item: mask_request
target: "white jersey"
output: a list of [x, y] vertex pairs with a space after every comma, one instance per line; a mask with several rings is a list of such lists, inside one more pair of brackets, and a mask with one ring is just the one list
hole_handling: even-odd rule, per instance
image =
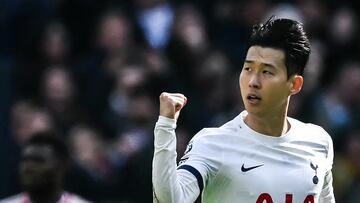
[[290, 130], [280, 137], [274, 137], [261, 134], [248, 127], [243, 121], [248, 112], [244, 111], [239, 115], [219, 128], [205, 128], [193, 137], [179, 165], [176, 167], [176, 143], [175, 132], [176, 124], [174, 120], [160, 116], [155, 128], [155, 147], [153, 167], [154, 202], [169, 203], [192, 203], [201, 195], [202, 203], [335, 203], [333, 192], [331, 168], [332, 170], [333, 152], [332, 140], [322, 127], [311, 124], [306, 124], [291, 118], [287, 118], [291, 126]]
[[[59, 203], [91, 203], [74, 194], [67, 192], [63, 192], [59, 201], [56, 202]], [[6, 199], [0, 200], [0, 203], [32, 203], [28, 194], [24, 192], [8, 198]]]

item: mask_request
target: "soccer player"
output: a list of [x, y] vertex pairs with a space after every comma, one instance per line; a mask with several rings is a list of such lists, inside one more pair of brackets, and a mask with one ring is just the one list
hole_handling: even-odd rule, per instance
[[90, 203], [76, 195], [63, 190], [63, 179], [70, 157], [65, 144], [59, 138], [52, 134], [48, 133], [39, 133], [34, 135], [27, 141], [25, 143], [22, 149], [19, 167], [20, 182], [24, 190], [24, 192], [0, 201], [0, 203]]
[[291, 96], [296, 94], [301, 90], [303, 83], [303, 70], [308, 60], [310, 52], [310, 45], [301, 23], [288, 19], [278, 19], [270, 18], [266, 23], [254, 26], [244, 64], [239, 79], [239, 83], [243, 102], [246, 109], [232, 120], [218, 128], [206, 128], [197, 133], [189, 143], [187, 149], [178, 166], [176, 164], [176, 139], [175, 134], [176, 122], [182, 109], [188, 101], [184, 95], [177, 93], [161, 93], [160, 98], [160, 115], [155, 127], [155, 149], [153, 161], [153, 172], [154, 202], [167, 203], [190, 203], [199, 198], [205, 203], [334, 203], [332, 180], [333, 147], [331, 138], [323, 128], [313, 124], [307, 124], [287, 116], [289, 101]]

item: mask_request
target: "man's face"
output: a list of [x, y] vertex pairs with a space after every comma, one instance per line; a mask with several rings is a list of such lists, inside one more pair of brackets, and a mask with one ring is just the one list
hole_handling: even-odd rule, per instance
[[285, 56], [282, 50], [257, 46], [253, 46], [249, 48], [239, 80], [240, 88], [242, 97], [246, 110], [251, 113], [261, 116], [272, 115], [277, 115], [277, 113], [282, 113], [286, 111], [288, 100], [292, 83], [287, 79], [287, 72], [285, 64]]
[[53, 186], [59, 178], [59, 170], [62, 170], [58, 165], [53, 151], [51, 147], [44, 145], [30, 145], [25, 147], [22, 153], [19, 170], [20, 174], [20, 180], [23, 187], [25, 191], [42, 191], [53, 187]]

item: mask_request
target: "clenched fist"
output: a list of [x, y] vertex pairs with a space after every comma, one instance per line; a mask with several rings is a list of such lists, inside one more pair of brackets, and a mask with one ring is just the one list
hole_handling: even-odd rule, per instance
[[160, 110], [159, 112], [160, 116], [164, 116], [169, 118], [177, 120], [179, 116], [181, 109], [185, 106], [187, 102], [187, 98], [182, 94], [178, 93], [172, 93], [162, 92], [159, 98], [160, 102]]

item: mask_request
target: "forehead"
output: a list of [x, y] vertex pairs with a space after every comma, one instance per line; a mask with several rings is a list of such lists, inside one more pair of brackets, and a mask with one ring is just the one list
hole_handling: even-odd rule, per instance
[[256, 46], [251, 46], [248, 50], [245, 61], [248, 61], [265, 64], [270, 64], [276, 67], [279, 66], [284, 65], [285, 61], [285, 55], [283, 50], [278, 49], [266, 47]]

